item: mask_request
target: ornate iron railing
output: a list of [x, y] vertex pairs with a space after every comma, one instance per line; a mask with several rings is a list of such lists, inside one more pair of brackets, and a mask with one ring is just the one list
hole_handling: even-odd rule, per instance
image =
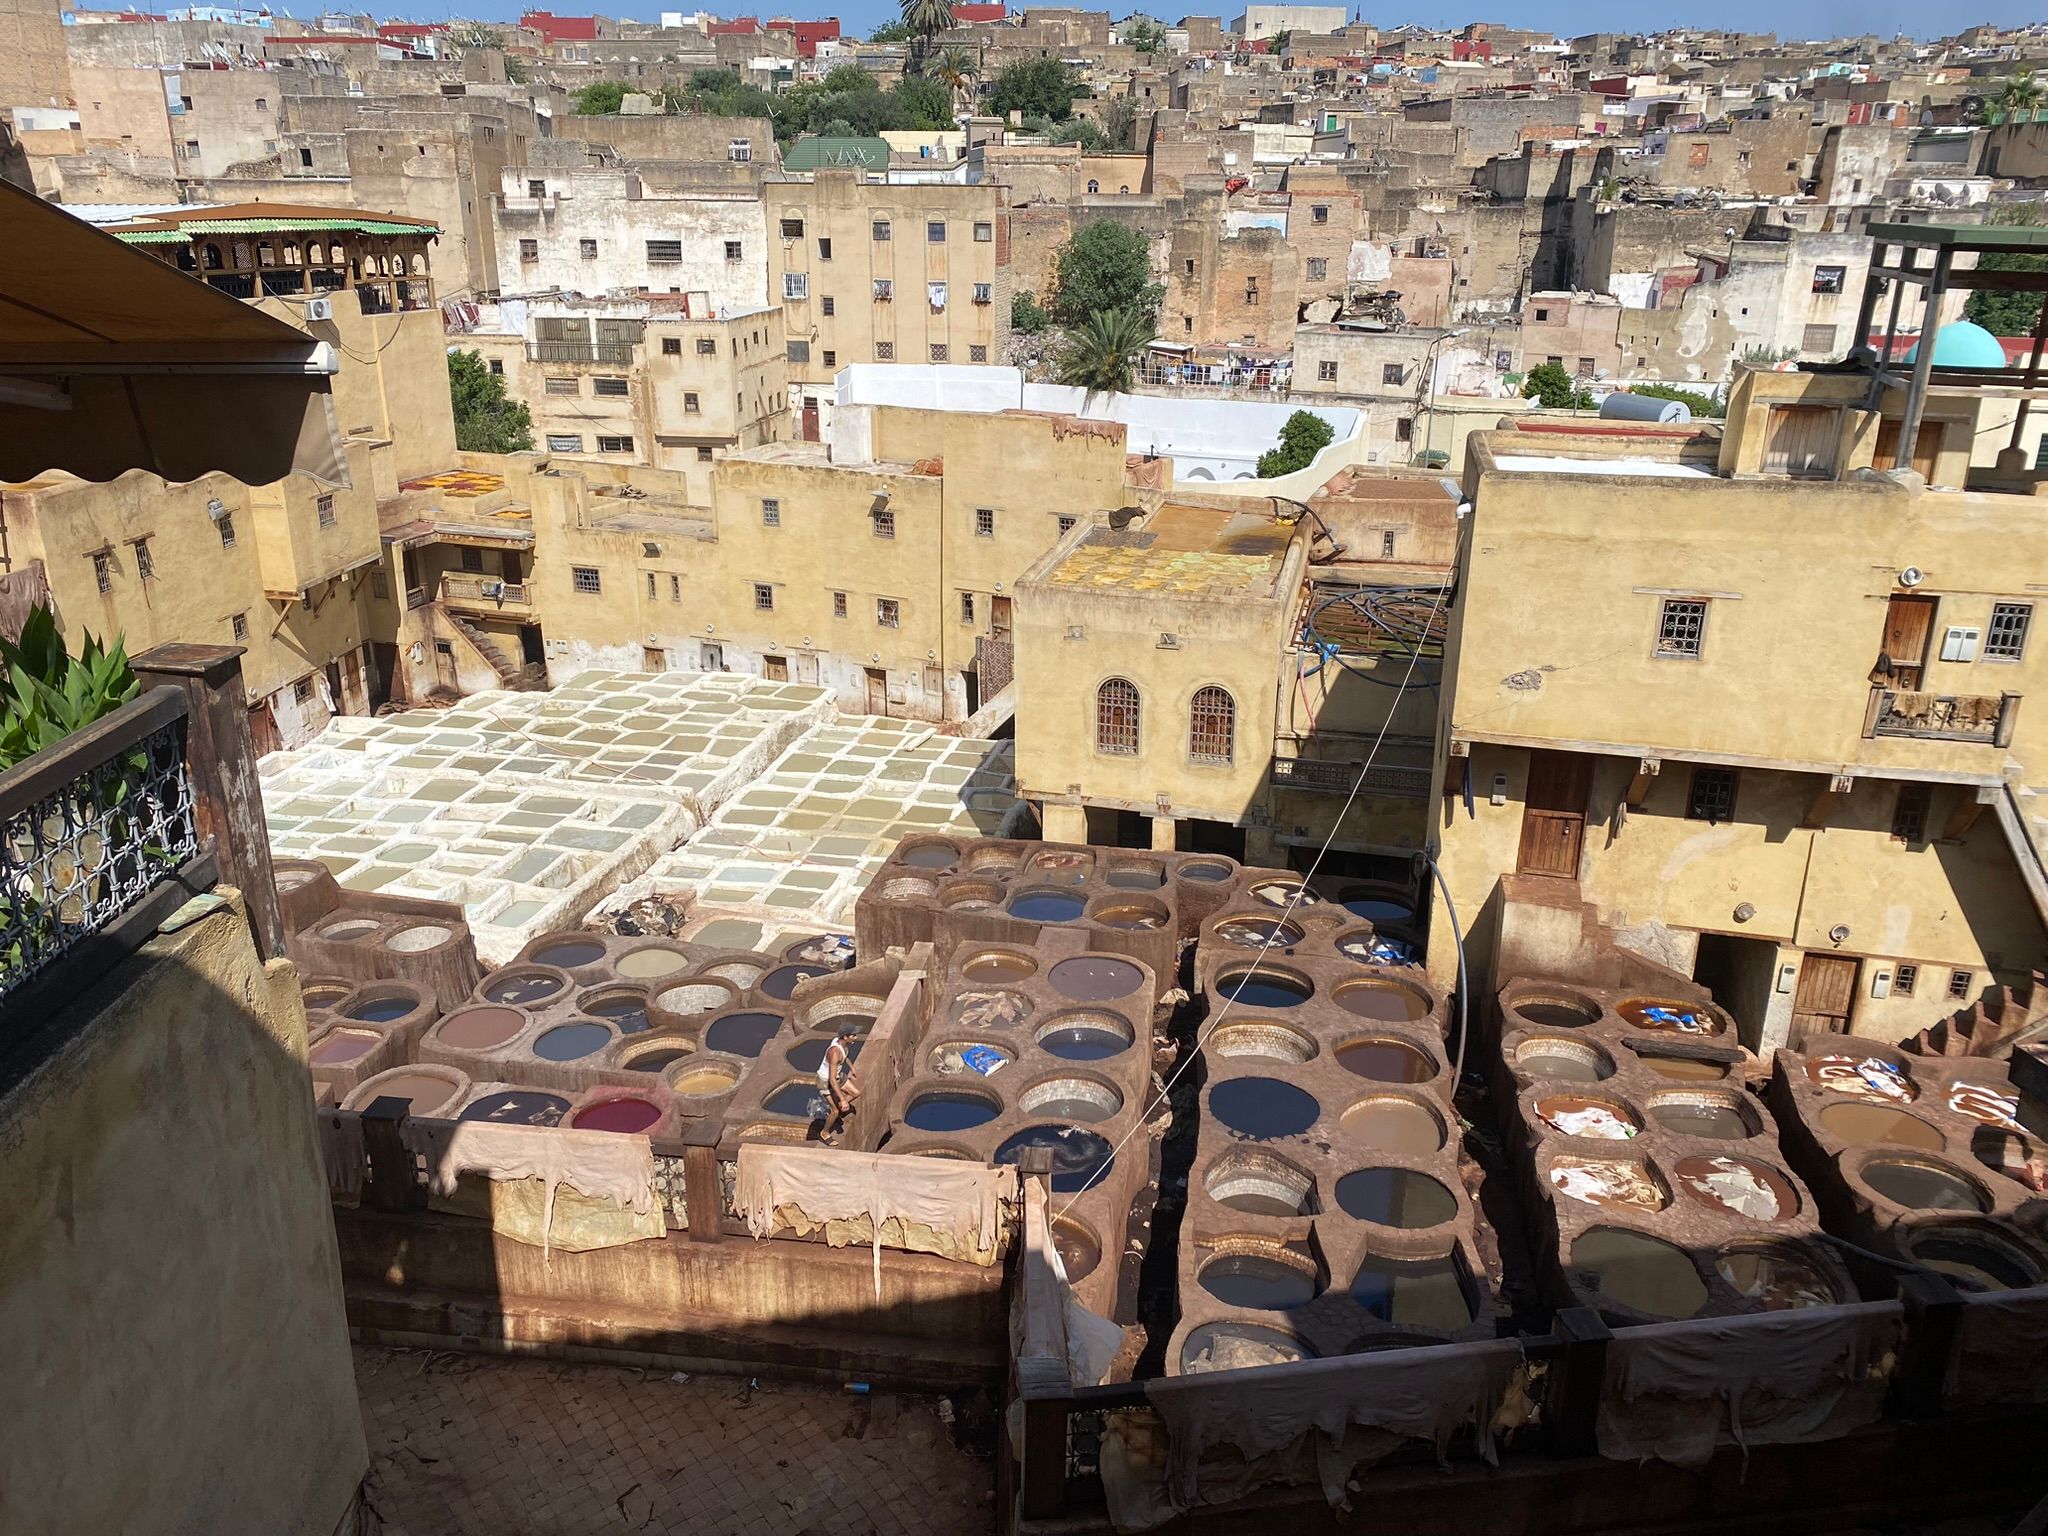
[[982, 699], [991, 698], [1010, 684], [1014, 675], [1014, 654], [1013, 643], [1009, 636], [991, 636], [976, 637], [976, 667]]
[[187, 695], [165, 686], [149, 693], [0, 775], [0, 1002], [168, 888], [175, 894], [186, 864], [201, 854], [193, 790], [186, 763]]

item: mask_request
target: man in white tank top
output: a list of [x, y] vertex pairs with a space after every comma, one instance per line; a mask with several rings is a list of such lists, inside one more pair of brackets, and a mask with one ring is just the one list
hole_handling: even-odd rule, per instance
[[827, 1101], [828, 1113], [823, 1138], [832, 1139], [852, 1112], [862, 1091], [855, 1075], [852, 1047], [856, 1036], [851, 1028], [842, 1028], [827, 1048], [818, 1070], [819, 1085]]

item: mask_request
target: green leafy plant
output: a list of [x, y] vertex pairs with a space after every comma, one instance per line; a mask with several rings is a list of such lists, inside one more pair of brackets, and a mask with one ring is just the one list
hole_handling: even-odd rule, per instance
[[1530, 370], [1523, 384], [1522, 392], [1525, 397], [1537, 398], [1544, 409], [1591, 409], [1593, 402], [1590, 392], [1577, 387], [1572, 378], [1559, 363], [1547, 362]]
[[0, 668], [5, 668], [4, 689], [0, 689], [0, 768], [12, 767], [100, 719], [137, 697], [140, 687], [118, 636], [110, 650], [89, 633], [77, 658], [68, 655], [50, 608], [38, 605], [26, 618], [18, 641], [0, 636]]
[[922, 61], [928, 54], [936, 36], [955, 27], [952, 0], [901, 0], [901, 20], [912, 35], [912, 56], [910, 61], [913, 72], [921, 72]]
[[508, 399], [503, 379], [490, 373], [477, 351], [458, 351], [448, 354], [448, 369], [458, 449], [469, 452], [506, 453], [530, 451], [533, 447], [530, 410], [525, 404]]
[[[1984, 288], [1972, 289], [1963, 309], [1964, 317], [1998, 336], [2031, 336], [2039, 317], [2042, 294]], [[1978, 271], [2048, 272], [2048, 257], [2029, 252], [1996, 251], [1980, 254], [1976, 267]], [[2039, 212], [2034, 206], [2025, 205], [1995, 210], [1987, 222], [1995, 225], [2024, 226], [2039, 224]]]
[[1065, 331], [1053, 359], [1055, 377], [1059, 383], [1082, 388], [1091, 397], [1097, 393], [1118, 394], [1130, 392], [1143, 353], [1156, 334], [1151, 317], [1130, 309], [1111, 309], [1091, 314], [1084, 322]]
[[1155, 54], [1164, 50], [1166, 43], [1166, 28], [1149, 17], [1140, 17], [1122, 29], [1121, 40], [1137, 52], [1145, 54]]
[[1051, 318], [1038, 302], [1034, 294], [1023, 290], [1012, 295], [1011, 328], [1015, 331], [1033, 335], [1043, 333], [1051, 326]]
[[1334, 430], [1322, 418], [1306, 410], [1296, 410], [1283, 423], [1279, 436], [1279, 446], [1262, 454], [1257, 464], [1257, 476], [1261, 479], [1276, 478], [1307, 467], [1324, 448], [1334, 441]]
[[628, 88], [623, 82], [612, 80], [594, 82], [579, 89], [575, 92], [573, 109], [576, 115], [616, 115], [620, 110]]
[[1150, 244], [1141, 232], [1103, 219], [1080, 230], [1055, 253], [1048, 309], [1059, 324], [1077, 327], [1096, 314], [1113, 310], [1131, 310], [1150, 324], [1156, 321], [1165, 287], [1152, 281]]
[[1637, 395], [1676, 401], [1685, 404], [1696, 418], [1720, 418], [1725, 416], [1726, 402], [1718, 396], [1664, 384], [1638, 384], [1630, 386], [1630, 392]]
[[1001, 70], [993, 80], [990, 93], [990, 109], [1002, 117], [1015, 110], [1026, 116], [1043, 116], [1057, 123], [1066, 121], [1072, 114], [1072, 102], [1087, 90], [1063, 61], [1048, 58], [1014, 63]]

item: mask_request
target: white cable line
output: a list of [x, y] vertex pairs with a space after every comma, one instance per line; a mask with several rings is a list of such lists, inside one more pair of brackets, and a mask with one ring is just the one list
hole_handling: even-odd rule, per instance
[[[1390, 708], [1348, 793], [1308, 871], [1301, 875], [1288, 904], [1273, 924], [1250, 968], [1239, 977], [1238, 984], [1212, 1019], [1206, 1022], [1188, 1053], [1165, 1079], [1158, 1094], [1097, 1169], [1052, 1220], [1061, 1220], [1084, 1193], [1114, 1165], [1115, 1158], [1168, 1095], [1175, 1082], [1200, 1053], [1204, 1043], [1229, 1014], [1244, 986], [1257, 976], [1259, 968], [1289, 918], [1308, 891], [1308, 882], [1313, 878], [1357, 796], [1391, 725], [1395, 710]], [[1434, 598], [1424, 633], [1433, 625], [1452, 578], [1448, 571]], [[1412, 647], [1401, 687], [1404, 694], [1421, 654], [1421, 646]]]

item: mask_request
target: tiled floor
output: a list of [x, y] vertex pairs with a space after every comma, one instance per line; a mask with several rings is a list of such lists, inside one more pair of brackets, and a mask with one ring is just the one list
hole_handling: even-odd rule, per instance
[[694, 1536], [978, 1536], [993, 1530], [992, 1467], [954, 1446], [935, 1399], [855, 1397], [835, 1391], [699, 1374], [678, 1382], [665, 1373], [362, 1347], [355, 1356], [371, 1459], [367, 1491], [386, 1536], [543, 1536], [600, 1532], [690, 1533]]

